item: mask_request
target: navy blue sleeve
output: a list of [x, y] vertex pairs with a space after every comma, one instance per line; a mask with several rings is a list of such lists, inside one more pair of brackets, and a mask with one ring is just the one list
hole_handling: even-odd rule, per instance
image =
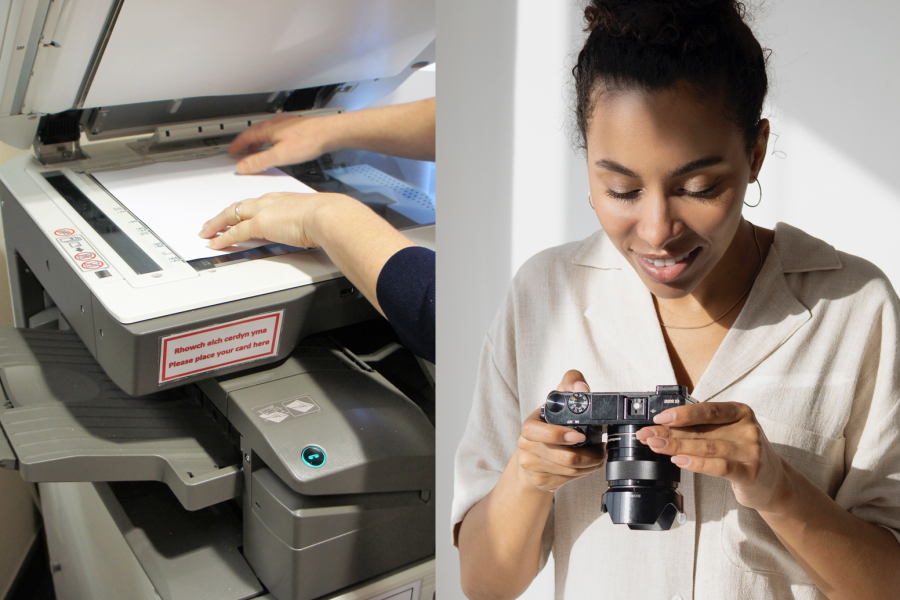
[[391, 257], [380, 272], [376, 286], [377, 299], [386, 317], [404, 344], [413, 354], [435, 363], [435, 271], [436, 259], [434, 251], [416, 246], [401, 249]]

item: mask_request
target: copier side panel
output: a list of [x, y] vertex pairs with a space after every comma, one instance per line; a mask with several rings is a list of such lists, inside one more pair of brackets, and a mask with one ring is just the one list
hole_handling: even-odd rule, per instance
[[[33, 302], [25, 302], [23, 296], [31, 292], [25, 279], [32, 274], [59, 308], [69, 324], [79, 335], [92, 354], [96, 355], [91, 294], [87, 286], [69, 265], [64, 257], [28, 215], [13, 193], [0, 181], [0, 196], [10, 272], [10, 280], [16, 323], [21, 326], [27, 326], [28, 320], [33, 314], [22, 314], [23, 310], [33, 310]], [[16, 258], [21, 257], [30, 272], [23, 272]]]

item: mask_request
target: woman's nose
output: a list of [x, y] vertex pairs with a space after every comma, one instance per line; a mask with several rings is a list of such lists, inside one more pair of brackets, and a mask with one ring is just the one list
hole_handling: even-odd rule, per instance
[[651, 248], [660, 249], [665, 247], [667, 243], [678, 235], [678, 227], [667, 198], [662, 194], [656, 194], [645, 198], [640, 216], [640, 221], [638, 225], [638, 234]]

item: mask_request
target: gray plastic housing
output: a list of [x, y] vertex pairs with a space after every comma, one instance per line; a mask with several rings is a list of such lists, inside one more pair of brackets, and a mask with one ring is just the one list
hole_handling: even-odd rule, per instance
[[73, 332], [47, 331], [0, 328], [0, 375], [5, 401], [0, 404], [0, 425], [17, 459], [17, 465], [23, 479], [30, 482], [160, 481], [166, 483], [185, 508], [194, 511], [241, 495], [242, 486], [240, 454], [208, 413], [182, 389], [141, 397], [130, 397], [116, 387]]
[[328, 496], [307, 496], [296, 494], [268, 469], [263, 468], [253, 472], [250, 514], [245, 510], [244, 525], [245, 555], [257, 575], [278, 599], [309, 600], [432, 555], [435, 547], [434, 502], [433, 497], [413, 492]]
[[244, 600], [258, 597], [264, 590], [241, 552], [243, 541], [241, 511], [235, 503], [222, 503], [196, 511], [186, 511], [163, 485], [151, 482], [94, 483], [100, 499], [152, 584], [160, 600]]
[[120, 389], [131, 395], [143, 395], [246, 369], [248, 364], [244, 363], [194, 375], [163, 384], [159, 383], [160, 339], [167, 336], [284, 309], [284, 320], [277, 354], [258, 361], [249, 366], [276, 362], [288, 356], [298, 341], [314, 333], [360, 322], [378, 316], [371, 305], [345, 278], [341, 278], [131, 324], [123, 324], [116, 320], [94, 296], [67, 260], [40, 229], [5, 185], [0, 182], [0, 194], [10, 280], [17, 326], [25, 328], [29, 317], [45, 308], [41, 287], [53, 299], [69, 324], [79, 335], [88, 349]]
[[[435, 445], [434, 428], [422, 411], [383, 377], [349, 354], [314, 343], [303, 343], [284, 363], [199, 383], [199, 387], [241, 435], [244, 452], [258, 458], [295, 492], [308, 495], [324, 495], [433, 490], [435, 477]], [[260, 417], [260, 410], [268, 406], [289, 404], [293, 398], [316, 404], [317, 409], [301, 416], [292, 415], [276, 424]], [[327, 456], [326, 463], [317, 469], [305, 464], [301, 457], [302, 450], [310, 444], [322, 448]]]
[[[0, 458], [9, 466], [18, 466], [25, 480], [37, 482], [99, 482], [118, 482], [163, 481], [177, 498], [155, 500], [161, 510], [150, 509], [141, 494], [126, 491], [147, 489], [159, 496], [159, 488], [111, 486], [126, 495], [114, 502], [108, 493], [102, 498], [162, 597], [180, 598], [192, 586], [190, 573], [201, 567], [211, 572], [221, 567], [233, 581], [227, 588], [242, 598], [258, 590], [237, 552], [233, 515], [227, 528], [211, 526], [218, 511], [229, 511], [227, 500], [243, 495], [243, 554], [255, 574], [280, 600], [310, 600], [434, 555], [434, 428], [420, 409], [377, 373], [343, 349], [317, 340], [302, 343], [286, 361], [200, 384], [202, 395], [195, 386], [134, 398], [119, 390], [73, 332], [0, 329], [0, 379], [5, 397], [0, 406]], [[289, 403], [296, 397], [315, 404], [316, 409], [274, 423], [260, 417], [256, 409], [269, 403]], [[315, 469], [301, 460], [302, 449], [312, 443], [328, 452], [325, 464]], [[171, 549], [189, 543], [200, 552], [191, 560], [173, 562], [167, 556]], [[210, 527], [202, 541], [196, 535], [182, 539], [180, 530], [199, 522]], [[240, 435], [241, 453], [229, 440], [229, 426]], [[174, 516], [185, 520], [177, 533], [172, 529]], [[172, 502], [198, 514], [185, 515]]]

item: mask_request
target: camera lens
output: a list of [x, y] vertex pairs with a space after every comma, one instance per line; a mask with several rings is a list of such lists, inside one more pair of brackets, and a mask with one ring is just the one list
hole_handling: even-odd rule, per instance
[[614, 425], [608, 426], [606, 478], [610, 486], [602, 499], [602, 510], [609, 513], [615, 524], [627, 524], [632, 530], [669, 530], [678, 512], [683, 512], [683, 499], [676, 486], [680, 480], [680, 469], [672, 463], [669, 456], [657, 454], [636, 439], [635, 433], [644, 425]]

